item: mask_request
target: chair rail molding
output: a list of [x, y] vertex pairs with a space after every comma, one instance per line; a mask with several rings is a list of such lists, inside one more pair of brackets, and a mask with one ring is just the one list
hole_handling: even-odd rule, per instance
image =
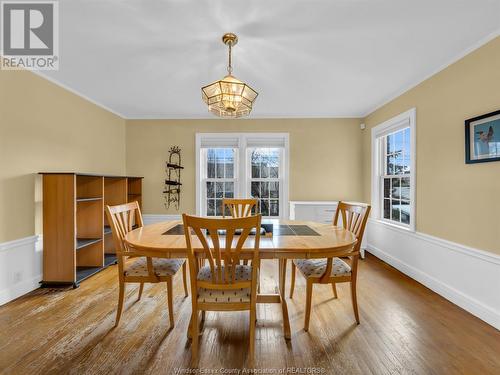
[[430, 235], [418, 232], [413, 232], [387, 224], [375, 219], [370, 219], [368, 225], [366, 250], [410, 277], [421, 283], [443, 297], [496, 328], [500, 330], [500, 264], [500, 255], [456, 243]]
[[38, 235], [33, 235], [11, 241], [0, 243], [0, 305], [4, 304], [21, 296], [39, 287], [39, 283], [42, 279], [42, 247], [43, 243], [42, 236]]

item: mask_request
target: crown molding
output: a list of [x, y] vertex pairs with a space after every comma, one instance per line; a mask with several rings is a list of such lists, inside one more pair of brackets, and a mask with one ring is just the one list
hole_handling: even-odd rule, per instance
[[364, 119], [379, 109], [417, 86], [423, 82], [457, 62], [474, 51], [478, 49], [494, 39], [500, 35], [500, 28], [499, 28], [478, 41], [464, 50], [460, 53], [437, 68], [431, 70], [421, 78], [417, 79], [412, 83], [397, 91], [396, 93], [389, 96], [364, 114], [362, 117]]
[[[302, 115], [291, 115], [287, 114], [275, 115], [254, 115], [239, 120], [266, 119], [333, 119], [364, 119], [379, 109], [420, 84], [453, 64], [494, 39], [500, 35], [500, 28], [499, 28], [478, 41], [461, 52], [437, 68], [431, 70], [422, 77], [415, 80], [410, 84], [402, 88], [386, 98], [366, 112], [354, 113], [350, 114], [310, 115], [306, 116]], [[74, 89], [54, 78], [47, 76], [41, 71], [32, 71], [31, 72], [40, 77], [78, 96], [103, 109], [125, 120], [193, 120], [197, 119], [210, 120], [217, 120], [217, 118], [211, 117], [208, 113], [203, 115], [199, 114], [195, 115], [183, 115], [179, 114], [167, 115], [163, 114], [149, 115], [128, 116], [101, 103]]]
[[46, 76], [43, 71], [31, 70], [27, 70], [30, 72], [68, 91], [73, 94], [78, 96], [83, 99], [121, 118], [125, 120], [128, 119], [123, 114], [105, 105], [74, 89], [56, 79], [52, 77]]

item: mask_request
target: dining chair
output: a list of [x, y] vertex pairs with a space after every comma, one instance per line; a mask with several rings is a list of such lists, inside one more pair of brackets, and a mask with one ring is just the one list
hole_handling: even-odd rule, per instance
[[[223, 217], [226, 217], [226, 208], [229, 212], [232, 218], [236, 218], [252, 216], [252, 211], [255, 206], [255, 214], [258, 213], [258, 199], [230, 199], [226, 198], [222, 200], [222, 207]], [[248, 264], [248, 260], [243, 260], [243, 264]]]
[[[351, 294], [354, 313], [357, 324], [360, 323], [357, 301], [356, 288], [357, 272], [360, 249], [365, 228], [371, 207], [367, 204], [346, 202], [339, 201], [333, 221], [333, 226], [337, 227], [339, 223], [339, 218], [342, 217], [342, 224], [343, 228], [353, 233], [356, 237], [357, 241], [352, 251], [347, 251], [343, 254], [339, 254], [335, 257], [316, 259], [297, 259], [292, 261], [291, 283], [290, 292], [290, 298], [293, 298], [293, 294], [295, 285], [295, 276], [297, 267], [306, 280], [306, 306], [305, 313], [304, 330], [308, 331], [309, 327], [312, 297], [313, 287], [314, 284], [331, 284], [335, 299], [338, 297], [336, 287], [336, 283], [351, 282]], [[341, 258], [348, 258], [348, 262]]]
[[253, 208], [255, 207], [255, 212], [256, 214], [258, 209], [257, 207], [258, 203], [258, 199], [230, 199], [226, 198], [222, 200], [222, 209], [223, 217], [227, 216], [226, 215], [226, 208], [229, 213], [231, 217], [235, 218], [251, 216]]
[[177, 272], [182, 266], [182, 272], [185, 296], [188, 297], [188, 292], [186, 276], [186, 263], [185, 259], [170, 259], [145, 257], [138, 252], [124, 241], [125, 235], [133, 229], [143, 226], [143, 220], [138, 202], [133, 202], [114, 206], [106, 205], [106, 211], [108, 222], [112, 230], [118, 264], [119, 288], [119, 298], [115, 324], [116, 327], [120, 320], [122, 313], [124, 301], [125, 283], [139, 283], [139, 293], [138, 298], [140, 301], [145, 283], [152, 283], [167, 282], [167, 297], [169, 313], [170, 327], [174, 327], [173, 300], [173, 288], [172, 279]]
[[[192, 359], [196, 362], [198, 355], [199, 311], [204, 319], [204, 311], [249, 311], [249, 333], [250, 338], [249, 351], [249, 357], [253, 358], [254, 349], [256, 316], [256, 301], [258, 278], [259, 252], [261, 215], [257, 215], [243, 218], [204, 218], [183, 214], [183, 221], [186, 242], [191, 284], [192, 311], [190, 326], [190, 330], [192, 342]], [[200, 268], [197, 259], [201, 254], [207, 259], [209, 264]], [[240, 264], [241, 257], [250, 257], [252, 261], [251, 265]], [[250, 236], [251, 229], [255, 229], [255, 235]], [[195, 253], [195, 249], [202, 250]]]

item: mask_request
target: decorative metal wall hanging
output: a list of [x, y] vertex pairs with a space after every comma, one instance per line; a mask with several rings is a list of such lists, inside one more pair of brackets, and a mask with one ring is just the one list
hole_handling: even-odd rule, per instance
[[169, 158], [166, 164], [166, 173], [167, 177], [165, 181], [165, 187], [163, 192], [165, 200], [165, 206], [167, 209], [171, 207], [171, 205], [175, 205], [176, 210], [179, 210], [180, 200], [180, 195], [182, 183], [181, 182], [181, 170], [185, 168], [181, 164], [181, 149], [177, 146], [172, 146], [169, 151]]

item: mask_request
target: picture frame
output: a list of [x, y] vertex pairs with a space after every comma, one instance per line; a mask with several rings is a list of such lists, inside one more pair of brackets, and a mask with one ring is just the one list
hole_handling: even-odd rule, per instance
[[500, 161], [500, 110], [465, 120], [465, 160], [466, 164], [471, 164], [498, 161]]

